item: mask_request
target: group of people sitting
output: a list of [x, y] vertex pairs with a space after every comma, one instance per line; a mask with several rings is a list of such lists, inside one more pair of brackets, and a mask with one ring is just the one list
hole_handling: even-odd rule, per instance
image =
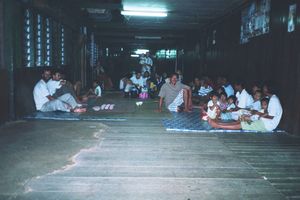
[[101, 97], [102, 91], [98, 81], [93, 81], [93, 88], [91, 89], [85, 94], [79, 97], [79, 93], [81, 93], [77, 91], [81, 88], [79, 81], [74, 86], [69, 82], [63, 79], [62, 75], [59, 71], [55, 71], [52, 75], [50, 70], [46, 69], [42, 71], [42, 77], [37, 83], [34, 88], [33, 93], [34, 100], [37, 111], [46, 112], [54, 111], [73, 112], [86, 112], [85, 103], [90, 98]]
[[[133, 96], [143, 98], [154, 97], [159, 96], [159, 101], [158, 110], [160, 113], [164, 102], [167, 109], [172, 112], [191, 112], [194, 107], [201, 109], [201, 116], [202, 120], [207, 120], [210, 125], [215, 128], [228, 129], [235, 130], [240, 129], [254, 131], [272, 131], [277, 128], [282, 116], [283, 110], [279, 99], [276, 95], [275, 87], [270, 83], [264, 83], [261, 87], [257, 84], [253, 85], [251, 94], [248, 93], [242, 81], [236, 81], [232, 86], [225, 77], [219, 77], [215, 83], [205, 76], [201, 79], [197, 78], [189, 86], [182, 83], [182, 77], [175, 73], [168, 77], [166, 75], [160, 76], [156, 74], [152, 78], [147, 70], [142, 73], [138, 72], [132, 74], [131, 77], [126, 77], [120, 80], [120, 87], [124, 92], [125, 97]], [[42, 79], [35, 85], [33, 93], [36, 109], [43, 112], [53, 111], [78, 112], [86, 112], [86, 108], [84, 108], [82, 103], [87, 101], [90, 97], [101, 97], [102, 92], [98, 81], [93, 81], [93, 88], [79, 99], [75, 87], [63, 80], [60, 72], [54, 72], [51, 78], [51, 70], [44, 70], [42, 74]]]
[[[151, 76], [151, 73], [147, 71], [141, 72], [137, 71], [137, 72], [133, 71], [132, 73], [128, 74], [125, 76], [120, 80], [119, 89], [124, 92], [124, 96], [127, 97], [134, 97], [138, 98], [139, 97], [143, 99], [148, 97], [153, 98], [157, 97], [159, 91], [163, 84], [170, 81], [170, 78], [166, 75], [168, 74], [164, 73], [160, 75], [157, 73]], [[177, 72], [179, 77], [178, 81], [180, 82], [182, 81], [182, 77], [181, 72], [179, 69]]]
[[185, 112], [191, 112], [192, 108], [197, 104], [201, 111], [201, 118], [204, 120], [208, 120], [208, 123], [214, 128], [237, 130], [240, 129], [252, 131], [259, 131], [263, 132], [268, 131], [272, 131], [277, 128], [281, 119], [283, 111], [279, 98], [275, 95], [275, 89], [272, 83], [264, 83], [260, 88], [256, 83], [252, 88], [252, 95], [248, 93], [243, 82], [239, 81], [234, 82], [234, 87], [228, 82], [226, 78], [220, 77], [214, 85], [210, 79], [205, 77], [201, 80], [197, 78], [194, 81], [190, 86], [182, 84], [178, 79], [178, 74], [175, 73], [170, 76], [170, 81], [163, 84], [158, 95], [160, 98], [158, 111], [161, 111], [163, 102], [164, 101], [167, 109], [174, 112], [184, 111]]

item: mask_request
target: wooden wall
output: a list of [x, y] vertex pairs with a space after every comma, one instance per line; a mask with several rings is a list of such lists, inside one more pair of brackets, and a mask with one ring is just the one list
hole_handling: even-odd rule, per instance
[[9, 117], [9, 99], [8, 80], [8, 72], [6, 68], [5, 70], [4, 53], [4, 4], [3, 0], [0, 0], [0, 88], [1, 94], [0, 103], [1, 107], [0, 118], [0, 124], [4, 123]]
[[[201, 66], [199, 70], [203, 71], [211, 76], [225, 75], [233, 80], [243, 78], [248, 84], [257, 79], [262, 82], [266, 80], [271, 80], [278, 83], [279, 89], [278, 97], [280, 97], [284, 111], [282, 122], [280, 126], [291, 133], [296, 134], [300, 134], [300, 49], [300, 26], [299, 22], [300, 12], [300, 4], [298, 1], [288, 0], [284, 1], [278, 0], [271, 0], [271, 18], [270, 33], [250, 39], [250, 43], [242, 44], [239, 43], [240, 35], [241, 15], [239, 11], [220, 19], [215, 23], [205, 29], [200, 40], [201, 46], [205, 49], [201, 55]], [[297, 2], [297, 13], [298, 23], [294, 32], [290, 33], [287, 32], [287, 21], [289, 5]], [[210, 43], [213, 30], [216, 30], [216, 45]]]
[[[12, 120], [18, 119], [35, 110], [32, 93], [35, 83], [41, 78], [41, 74], [44, 67], [35, 67], [27, 68], [23, 62], [23, 28], [24, 16], [23, 18], [24, 9], [28, 7], [38, 12], [54, 19], [58, 21], [62, 21], [71, 31], [70, 35], [66, 36], [70, 45], [66, 46], [70, 50], [67, 58], [70, 62], [65, 66], [51, 66], [50, 69], [63, 71], [67, 78], [71, 81], [77, 80], [81, 73], [79, 73], [81, 65], [79, 53], [80, 38], [79, 33], [81, 22], [80, 20], [72, 20], [73, 17], [63, 13], [57, 16], [58, 9], [43, 5], [48, 1], [36, 0], [36, 4], [28, 4], [15, 0], [0, 0], [0, 87], [1, 95], [0, 102], [1, 106], [0, 119], [0, 124]], [[1, 49], [5, 49], [5, 51], [1, 51]], [[76, 19], [80, 16], [75, 17]]]

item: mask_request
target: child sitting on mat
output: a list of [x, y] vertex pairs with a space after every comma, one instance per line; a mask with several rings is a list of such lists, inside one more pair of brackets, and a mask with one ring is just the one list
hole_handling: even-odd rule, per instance
[[214, 92], [213, 92], [210, 97], [211, 100], [209, 101], [207, 105], [208, 109], [207, 110], [207, 114], [210, 119], [214, 119], [219, 118], [220, 112], [220, 104], [218, 100], [219, 100], [218, 94]]
[[[261, 109], [257, 111], [255, 110], [254, 109], [251, 113], [253, 114], [250, 117], [250, 121], [252, 121], [259, 120], [260, 118], [265, 116], [268, 115], [268, 109], [269, 99], [267, 98], [263, 98], [263, 100], [262, 98], [260, 102], [261, 104]], [[262, 115], [257, 114], [259, 113]]]
[[219, 103], [220, 109], [221, 111], [225, 111], [226, 110], [228, 105], [227, 100], [227, 94], [224, 92], [223, 91], [220, 95]]
[[261, 110], [261, 103], [262, 91], [260, 90], [256, 90], [253, 96], [254, 101], [253, 102], [250, 106], [250, 108], [249, 106], [250, 110], [254, 110], [259, 111]]
[[90, 89], [86, 96], [94, 98], [96, 97], [97, 98], [102, 96], [102, 92], [99, 82], [96, 80], [94, 80], [93, 83], [93, 88]]
[[236, 97], [233, 95], [231, 95], [231, 96], [227, 98], [227, 106], [226, 110], [223, 111], [220, 116], [221, 116], [221, 120], [232, 120], [232, 117], [231, 112], [235, 110], [236, 106], [235, 104], [236, 102]]

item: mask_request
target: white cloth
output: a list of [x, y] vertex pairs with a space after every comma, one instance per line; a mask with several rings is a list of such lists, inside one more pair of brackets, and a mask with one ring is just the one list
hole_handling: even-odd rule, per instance
[[144, 85], [143, 86], [144, 82], [144, 80], [141, 76], [138, 80], [135, 75], [133, 76], [132, 76], [130, 80], [131, 80], [133, 84], [143, 87]]
[[122, 90], [125, 88], [125, 84], [124, 79], [121, 79], [119, 83], [119, 89]]
[[253, 99], [251, 95], [244, 89], [243, 88], [242, 92], [237, 92], [236, 94], [237, 100], [236, 105], [237, 103], [237, 107], [242, 108], [242, 109], [249, 108], [252, 103], [253, 103]]
[[234, 103], [233, 103], [229, 105], [228, 105], [226, 109], [227, 110], [235, 109], [236, 107]]
[[180, 90], [179, 94], [177, 96], [171, 104], [169, 104], [168, 109], [172, 112], [178, 112], [178, 107], [182, 105], [184, 103], [183, 96], [183, 90]]
[[128, 92], [132, 91], [133, 88], [136, 88], [131, 84], [127, 84], [124, 90], [124, 92]]
[[[212, 100], [210, 100], [207, 105], [208, 109], [207, 110], [207, 114], [209, 118], [214, 119], [215, 119], [217, 115], [217, 111], [216, 113], [217, 110], [217, 107], [213, 107], [215, 108], [212, 110], [209, 108], [214, 105]], [[218, 107], [220, 104], [218, 101], [217, 103]]]
[[257, 101], [254, 101], [249, 108], [252, 110], [259, 111], [261, 110], [261, 103], [258, 99]]
[[40, 110], [40, 111], [44, 112], [59, 111], [70, 112], [70, 109], [73, 108], [73, 109], [78, 105], [76, 101], [73, 96], [68, 93], [61, 96], [56, 99], [49, 101], [44, 104], [43, 105]]
[[42, 78], [35, 86], [33, 92], [34, 99], [37, 111], [38, 110], [40, 110], [44, 104], [48, 102], [50, 100], [46, 97], [49, 96], [51, 96], [46, 83]]
[[233, 87], [229, 84], [225, 86], [224, 84], [223, 87], [225, 91], [225, 92], [227, 95], [229, 97], [233, 95], [234, 95], [234, 91]]
[[54, 94], [55, 94], [56, 90], [60, 88], [62, 87], [60, 86], [62, 86], [60, 81], [55, 81], [57, 80], [50, 79], [47, 83], [47, 87], [51, 96]]
[[101, 97], [102, 93], [101, 87], [99, 86], [97, 86], [94, 90], [94, 94], [95, 92], [96, 96]]
[[276, 129], [280, 122], [283, 112], [283, 110], [279, 99], [276, 95], [272, 95], [272, 96], [269, 101], [268, 108], [268, 114], [269, 116], [273, 116], [273, 119], [261, 118], [265, 126], [265, 127], [268, 131], [272, 131], [272, 130]]

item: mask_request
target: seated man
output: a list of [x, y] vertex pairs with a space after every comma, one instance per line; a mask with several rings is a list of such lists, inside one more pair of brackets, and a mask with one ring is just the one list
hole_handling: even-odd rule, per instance
[[190, 112], [192, 108], [192, 101], [191, 96], [192, 96], [190, 87], [181, 83], [181, 82], [177, 81], [178, 75], [175, 73], [170, 76], [170, 82], [166, 82], [161, 88], [158, 96], [160, 97], [159, 106], [159, 110], [157, 111], [161, 112], [162, 110], [163, 99], [165, 102], [165, 104], [168, 109], [173, 112], [177, 112], [180, 111], [180, 108], [183, 103], [184, 105], [184, 112]]
[[68, 93], [72, 95], [76, 101], [77, 99], [77, 97], [74, 90], [73, 86], [69, 86], [67, 83], [67, 81], [62, 79], [62, 76], [60, 72], [57, 71], [52, 74], [52, 79], [50, 79], [47, 83], [47, 87], [51, 96], [52, 96], [55, 98], [56, 98], [63, 95]]
[[233, 116], [231, 116], [233, 120], [237, 120], [243, 115], [248, 113], [247, 109], [249, 109], [253, 103], [253, 99], [251, 95], [246, 91], [243, 81], [239, 80], [234, 84], [234, 86], [236, 93], [236, 107], [232, 113], [230, 114]]
[[144, 78], [142, 77], [140, 72], [135, 73], [137, 74], [133, 74], [133, 75], [130, 79], [132, 83], [133, 86], [135, 86], [131, 88], [131, 92], [136, 92], [138, 96], [138, 94], [142, 91], [141, 90], [144, 86]]
[[36, 109], [39, 111], [46, 112], [53, 111], [57, 111], [72, 112], [70, 111], [77, 112], [84, 112], [87, 110], [84, 108], [77, 108], [78, 105], [75, 99], [68, 93], [58, 97], [59, 98], [53, 98], [55, 97], [51, 96], [49, 91], [47, 87], [47, 83], [49, 80], [51, 76], [51, 74], [50, 70], [44, 70], [42, 75], [42, 79], [35, 85], [33, 92], [34, 100], [36, 105]]
[[283, 111], [280, 102], [279, 98], [275, 95], [274, 89], [272, 85], [268, 83], [264, 85], [263, 89], [263, 93], [270, 98], [267, 110], [267, 114], [266, 114], [258, 112], [253, 113], [256, 114], [260, 116], [260, 119], [257, 120], [250, 123], [249, 122], [239, 121], [231, 123], [221, 123], [215, 120], [209, 120], [209, 123], [212, 127], [217, 128], [235, 130], [241, 129], [245, 130], [254, 131], [259, 131], [263, 132], [268, 131], [272, 131], [277, 128], [280, 122], [282, 115]]

